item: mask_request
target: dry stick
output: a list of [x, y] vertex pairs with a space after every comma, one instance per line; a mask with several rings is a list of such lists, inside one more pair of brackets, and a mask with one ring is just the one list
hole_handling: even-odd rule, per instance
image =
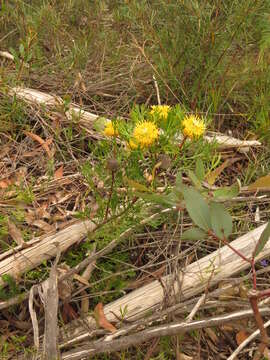
[[203, 294], [199, 299], [194, 307], [188, 316], [187, 315], [186, 321], [187, 323], [191, 322], [196, 314], [200, 307], [204, 302], [206, 298], [206, 294]]
[[159, 89], [157, 81], [155, 75], [153, 75], [153, 79], [155, 88], [156, 89], [157, 99], [158, 105], [161, 105], [161, 102]]
[[[88, 356], [103, 353], [113, 352], [125, 349], [131, 346], [134, 346], [160, 336], [170, 336], [209, 327], [219, 326], [227, 323], [236, 321], [241, 319], [253, 317], [253, 313], [252, 310], [245, 310], [221, 316], [213, 317], [209, 319], [194, 321], [190, 323], [182, 322], [177, 322], [149, 328], [149, 329], [118, 339], [110, 341], [96, 341], [84, 346], [80, 346], [80, 349], [72, 350], [62, 354], [62, 360], [78, 360]], [[265, 308], [260, 311], [265, 315], [270, 313], [270, 308]]]
[[[258, 329], [254, 332], [238, 346], [238, 347], [230, 356], [227, 360], [232, 360], [236, 359], [237, 355], [252, 341], [259, 335], [260, 335], [260, 330]], [[266, 328], [270, 326], [270, 320], [264, 324], [264, 328]]]

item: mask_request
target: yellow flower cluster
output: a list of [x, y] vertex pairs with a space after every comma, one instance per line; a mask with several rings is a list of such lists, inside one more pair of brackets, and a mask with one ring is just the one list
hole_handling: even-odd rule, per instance
[[119, 134], [116, 128], [116, 126], [117, 125], [113, 124], [110, 120], [106, 125], [103, 132], [104, 134], [105, 135], [111, 137], [116, 136], [120, 135]]
[[201, 119], [196, 115], [191, 115], [185, 117], [182, 123], [183, 127], [183, 132], [184, 136], [189, 138], [192, 139], [196, 139], [200, 137], [204, 134], [206, 128], [205, 125], [204, 121]]
[[135, 140], [130, 140], [129, 145], [132, 149], [136, 148], [139, 146], [142, 148], [148, 147], [152, 145], [158, 137], [159, 135], [159, 131], [155, 124], [153, 122], [149, 121], [145, 121], [138, 123], [134, 129], [133, 134], [133, 139]]
[[168, 114], [171, 109], [172, 108], [168, 105], [154, 105], [150, 107], [152, 108], [151, 109], [150, 114], [153, 115], [157, 114], [160, 118], [166, 120], [168, 116]]

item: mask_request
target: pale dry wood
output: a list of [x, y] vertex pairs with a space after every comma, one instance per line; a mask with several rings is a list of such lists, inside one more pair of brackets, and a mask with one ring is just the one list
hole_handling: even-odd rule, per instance
[[[181, 334], [195, 330], [219, 326], [228, 323], [233, 323], [239, 320], [253, 317], [253, 313], [251, 309], [249, 310], [243, 310], [228, 314], [190, 322], [177, 322], [151, 327], [141, 331], [115, 339], [107, 341], [102, 341], [98, 340], [90, 342], [87, 342], [80, 346], [78, 346], [74, 349], [67, 352], [63, 353], [61, 359], [64, 360], [77, 360], [90, 358], [96, 354], [105, 353], [111, 353], [115, 351], [123, 350], [161, 336], [171, 336]], [[261, 309], [261, 313], [265, 315], [269, 314], [269, 308]]]
[[[162, 284], [173, 284], [175, 293], [181, 293], [182, 300], [187, 299], [204, 291], [211, 277], [210, 287], [229, 277], [249, 267], [250, 266], [225, 245], [223, 247], [182, 269], [179, 274], [179, 280], [173, 281], [170, 275], [162, 278]], [[104, 312], [109, 322], [115, 320], [115, 315], [121, 318], [121, 310], [127, 309], [126, 320], [133, 320], [143, 316], [150, 311], [159, 309], [164, 299], [164, 291], [160, 281], [155, 280], [151, 283], [144, 286], [133, 291], [127, 295], [109, 304], [104, 307]], [[254, 249], [255, 245], [266, 225], [265, 224], [235, 240], [230, 244], [248, 258]], [[77, 321], [75, 321], [60, 332], [62, 340], [61, 346], [65, 346], [80, 341], [84, 340], [89, 337], [89, 331]], [[270, 242], [268, 242], [263, 250], [256, 259], [256, 261], [270, 255]], [[96, 325], [91, 315], [83, 322], [87, 321], [88, 329], [94, 329]], [[181, 289], [178, 288], [181, 283]]]
[[[62, 98], [55, 96], [33, 89], [19, 87], [15, 87], [10, 90], [10, 95], [15, 95], [19, 98], [30, 103], [35, 104], [44, 105], [50, 107], [59, 105], [63, 104]], [[220, 149], [233, 148], [243, 148], [256, 147], [261, 145], [260, 141], [252, 140], [242, 140], [229, 136], [213, 132], [205, 136], [205, 138], [209, 143], [216, 142]], [[66, 117], [72, 118], [74, 115], [80, 118], [80, 123], [92, 130], [92, 126], [94, 122], [98, 119], [98, 116], [89, 112], [85, 111], [79, 107], [71, 103], [70, 108], [66, 113]]]
[[86, 236], [88, 232], [95, 230], [96, 226], [92, 221], [81, 221], [71, 225], [55, 234], [50, 235], [39, 240], [38, 238], [34, 239], [29, 247], [15, 251], [12, 255], [8, 250], [9, 256], [0, 261], [0, 285], [3, 285], [2, 275], [8, 274], [15, 278], [19, 278], [23, 273], [36, 267], [41, 264], [45, 260], [47, 260], [56, 256], [58, 247], [60, 252], [64, 252], [72, 245], [82, 240], [82, 238]]
[[43, 359], [52, 359], [56, 360], [59, 359], [58, 344], [58, 321], [56, 321], [58, 314], [58, 300], [59, 302], [58, 285], [57, 266], [60, 256], [60, 252], [58, 252], [57, 257], [50, 271], [49, 278], [44, 281], [39, 288], [39, 293], [44, 307], [45, 317], [45, 325], [43, 347]]
[[0, 51], [0, 56], [10, 60], [14, 61], [14, 56], [8, 52], [6, 51]]

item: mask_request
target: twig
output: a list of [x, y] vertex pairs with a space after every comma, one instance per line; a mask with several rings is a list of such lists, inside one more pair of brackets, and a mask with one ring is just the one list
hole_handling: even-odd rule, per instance
[[202, 304], [204, 303], [206, 296], [206, 294], [203, 294], [199, 299], [194, 307], [188, 316], [187, 315], [186, 322], [189, 323], [190, 323], [199, 309]]
[[[107, 353], [122, 350], [139, 344], [161, 336], [170, 336], [204, 328], [222, 325], [229, 322], [233, 322], [241, 319], [253, 317], [253, 310], [244, 310], [221, 316], [213, 317], [209, 319], [194, 321], [189, 323], [183, 322], [177, 322], [149, 328], [149, 329], [141, 331], [131, 335], [122, 337], [122, 338], [110, 341], [102, 341], [98, 340], [88, 344], [62, 354], [62, 360], [78, 360], [83, 358], [89, 356], [101, 353]], [[261, 310], [261, 314], [270, 314], [270, 308], [265, 308]]]
[[[258, 329], [254, 332], [238, 346], [238, 347], [230, 356], [227, 360], [232, 360], [236, 359], [237, 355], [252, 341], [260, 334], [260, 330]], [[270, 326], [270, 320], [264, 324], [264, 328], [266, 328]]]
[[261, 337], [257, 352], [255, 353], [254, 360], [259, 360], [264, 352], [265, 348], [269, 345], [270, 341], [270, 340], [266, 331], [264, 327], [262, 316], [261, 312], [259, 311], [258, 304], [258, 291], [253, 289], [249, 291], [248, 295], [250, 303], [252, 309], [254, 314], [254, 318], [256, 322], [256, 324], [260, 332]]
[[155, 75], [153, 75], [154, 86], [155, 86], [157, 98], [158, 105], [161, 105], [161, 102], [159, 89], [157, 81]]

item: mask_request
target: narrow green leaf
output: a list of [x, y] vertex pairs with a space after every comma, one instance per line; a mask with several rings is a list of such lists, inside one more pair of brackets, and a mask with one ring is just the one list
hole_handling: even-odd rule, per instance
[[160, 205], [168, 207], [176, 206], [179, 202], [179, 200], [176, 196], [175, 194], [171, 193], [166, 195], [162, 194], [151, 194], [143, 192], [139, 192], [137, 191], [136, 190], [135, 195], [145, 200], [146, 201]]
[[202, 160], [200, 159], [202, 158], [198, 158], [196, 161], [196, 164], [195, 173], [197, 177], [200, 181], [203, 181], [205, 178], [205, 168]]
[[262, 251], [268, 241], [270, 237], [270, 221], [269, 221], [266, 227], [262, 233], [259, 239], [257, 244], [256, 245], [254, 252], [254, 258]]
[[200, 181], [197, 177], [193, 171], [189, 170], [188, 171], [188, 176], [192, 182], [195, 187], [196, 188], [200, 190], [201, 188], [202, 190], [202, 186]]
[[24, 57], [24, 51], [25, 53], [24, 45], [21, 43], [19, 46], [19, 52], [22, 57]]
[[222, 238], [226, 237], [227, 238], [232, 232], [232, 218], [231, 216], [222, 204], [214, 202], [213, 201], [210, 205], [210, 209], [211, 221], [212, 229], [217, 236], [222, 239]]
[[178, 189], [176, 190], [181, 190], [183, 186], [182, 175], [181, 171], [180, 173], [179, 171], [176, 176], [175, 185], [175, 187]]
[[217, 198], [225, 200], [230, 199], [237, 196], [240, 192], [240, 182], [237, 181], [236, 183], [231, 186], [227, 187], [225, 187], [215, 190], [213, 193], [214, 198]]
[[210, 216], [210, 212], [209, 207], [206, 201], [200, 193], [193, 188], [189, 187], [183, 186], [182, 192], [186, 203], [186, 207], [189, 214], [193, 222], [200, 228], [207, 231], [211, 228]]
[[198, 228], [192, 228], [187, 230], [182, 234], [181, 239], [184, 240], [191, 240], [193, 241], [205, 239], [206, 235], [206, 233], [202, 230]]
[[125, 179], [130, 187], [141, 192], [144, 192], [151, 193], [153, 192], [144, 185], [131, 179], [127, 178], [125, 178]]

